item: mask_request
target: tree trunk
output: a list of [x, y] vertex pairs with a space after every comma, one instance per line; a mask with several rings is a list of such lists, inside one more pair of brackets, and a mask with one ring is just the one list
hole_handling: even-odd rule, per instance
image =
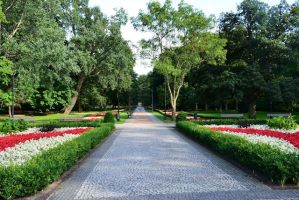
[[255, 102], [251, 102], [249, 105], [249, 109], [248, 113], [250, 118], [254, 118], [256, 114], [256, 103]]
[[195, 107], [195, 111], [198, 111], [198, 103], [196, 103]]
[[207, 103], [205, 103], [205, 111], [207, 112], [209, 107]]
[[219, 110], [221, 114], [223, 110], [222, 109], [222, 105], [221, 103], [219, 109]]
[[86, 77], [82, 74], [79, 77], [79, 79], [77, 83], [76, 90], [76, 94], [72, 97], [70, 105], [67, 106], [64, 112], [64, 114], [68, 115], [73, 109], [77, 101], [80, 94], [81, 89], [84, 81]]
[[11, 106], [9, 106], [8, 109], [9, 117], [12, 118], [12, 113]]
[[174, 122], [176, 119], [176, 103], [175, 101], [172, 107], [172, 116]]
[[235, 108], [237, 112], [239, 110], [238, 105], [238, 101], [235, 102]]
[[228, 103], [225, 103], [225, 111], [228, 111]]

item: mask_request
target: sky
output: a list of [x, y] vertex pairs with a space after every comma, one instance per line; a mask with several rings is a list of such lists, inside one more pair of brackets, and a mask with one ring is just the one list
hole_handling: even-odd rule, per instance
[[[98, 6], [105, 15], [110, 16], [115, 13], [115, 8], [124, 8], [127, 12], [130, 17], [134, 17], [138, 15], [139, 10], [146, 10], [146, 5], [151, 0], [90, 0], [90, 7]], [[212, 14], [218, 17], [223, 12], [236, 11], [238, 6], [243, 0], [185, 0], [184, 2], [194, 6], [196, 8], [203, 11], [207, 16]], [[127, 40], [132, 42], [130, 43], [137, 46], [139, 41], [143, 38], [148, 38], [149, 34], [139, 32], [135, 30], [130, 22], [122, 28], [123, 37]], [[136, 63], [134, 67], [134, 71], [139, 75], [146, 74], [152, 70], [152, 67], [149, 60], [140, 59], [137, 55], [136, 59]], [[270, 6], [278, 4], [281, 0], [261, 0], [264, 2], [270, 5]], [[173, 0], [174, 5], [176, 5], [182, 0]], [[295, 0], [286, 0], [290, 4], [295, 2]], [[163, 4], [164, 0], [158, 0]]]

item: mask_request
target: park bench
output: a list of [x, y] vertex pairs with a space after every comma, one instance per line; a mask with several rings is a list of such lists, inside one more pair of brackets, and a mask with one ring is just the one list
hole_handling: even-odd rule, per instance
[[276, 117], [287, 117], [291, 116], [291, 113], [271, 113], [267, 114], [267, 117], [271, 118]]
[[60, 120], [63, 121], [79, 121], [83, 120], [83, 117], [61, 117]]
[[21, 118], [14, 118], [13, 120], [17, 121], [18, 120], [31, 121], [38, 121], [32, 117], [23, 117]]
[[220, 114], [220, 117], [223, 118], [243, 118], [244, 116], [244, 114]]

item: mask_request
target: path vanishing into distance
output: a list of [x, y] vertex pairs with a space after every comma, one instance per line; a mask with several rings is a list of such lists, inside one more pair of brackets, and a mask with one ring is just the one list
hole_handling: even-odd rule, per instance
[[48, 199], [52, 200], [63, 199], [74, 199], [78, 200], [97, 199], [127, 199], [131, 200], [138, 199], [209, 199], [214, 200], [243, 199], [265, 199], [272, 200], [277, 199], [292, 200], [299, 199], [299, 190], [274, 190], [270, 188], [226, 161], [215, 155], [205, 148], [182, 135], [175, 128], [173, 124], [164, 124], [150, 114], [144, 111], [143, 107], [138, 107], [131, 119], [127, 120], [125, 124], [117, 125], [116, 131], [95, 151], [84, 161], [82, 165], [54, 191]]

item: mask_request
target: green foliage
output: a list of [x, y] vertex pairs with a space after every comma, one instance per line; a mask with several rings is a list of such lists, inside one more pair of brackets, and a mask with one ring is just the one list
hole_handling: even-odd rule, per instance
[[271, 119], [267, 120], [267, 125], [272, 128], [275, 128], [289, 130], [295, 129], [297, 128], [297, 124], [293, 117], [291, 116], [287, 117], [275, 117]]
[[263, 119], [213, 119], [211, 120], [205, 120], [193, 121], [193, 123], [200, 125], [236, 125], [236, 124], [240, 125], [244, 124], [255, 125], [259, 125], [266, 124], [267, 122], [267, 120]]
[[104, 122], [107, 123], [115, 123], [115, 118], [112, 113], [113, 112], [106, 112], [104, 118]]
[[65, 121], [55, 120], [51, 120], [46, 122], [41, 122], [31, 123], [31, 125], [29, 126], [34, 127], [49, 126], [54, 126], [55, 128], [70, 127], [100, 127], [104, 124], [99, 120], [94, 120], [76, 121]]
[[3, 10], [3, 5], [2, 7], [3, 3], [3, 0], [0, 0], [0, 24], [2, 22], [6, 22], [6, 18], [4, 13]]
[[27, 121], [23, 120], [11, 120], [10, 119], [3, 121], [0, 125], [0, 132], [7, 134], [10, 133], [14, 132], [18, 132], [26, 130], [29, 128], [29, 123]]
[[182, 121], [186, 121], [187, 119], [188, 113], [186, 112], [179, 112], [179, 113], [176, 118], [176, 120], [177, 122]]
[[262, 173], [267, 177], [273, 182], [282, 185], [289, 183], [299, 185], [299, 158], [297, 154], [287, 154], [280, 150], [269, 145], [260, 143], [256, 144], [250, 142], [240, 137], [236, 136], [223, 134], [215, 131], [212, 131], [204, 127], [198, 125], [194, 123], [184, 121], [186, 122], [178, 122], [177, 125], [178, 129], [183, 133], [193, 138], [207, 146], [220, 154], [225, 156], [238, 162], [249, 169], [258, 171]]
[[56, 147], [41, 153], [22, 165], [18, 166], [10, 165], [12, 166], [4, 167], [0, 166], [0, 197], [6, 199], [11, 199], [31, 195], [58, 179], [66, 171], [75, 164], [81, 158], [98, 144], [106, 137], [110, 134], [112, 130], [111, 125], [107, 125], [90, 131], [81, 135], [73, 140], [64, 143]]
[[140, 31], [153, 33], [153, 37], [148, 40], [141, 41], [141, 45], [145, 53], [142, 55], [156, 55], [156, 59], [154, 61], [154, 66], [157, 72], [163, 75], [167, 84], [168, 90], [170, 94], [170, 99], [173, 112], [176, 112], [176, 105], [181, 89], [185, 82], [185, 77], [187, 76], [191, 69], [203, 62], [214, 64], [223, 63], [225, 59], [226, 52], [224, 48], [226, 40], [218, 37], [219, 35], [209, 32], [213, 26], [213, 21], [212, 17], [206, 17], [204, 13], [183, 2], [179, 4], [177, 9], [173, 8], [171, 0], [166, 0], [163, 6], [157, 1], [150, 2], [147, 7], [147, 12], [140, 11], [137, 17], [132, 20], [135, 28]]

